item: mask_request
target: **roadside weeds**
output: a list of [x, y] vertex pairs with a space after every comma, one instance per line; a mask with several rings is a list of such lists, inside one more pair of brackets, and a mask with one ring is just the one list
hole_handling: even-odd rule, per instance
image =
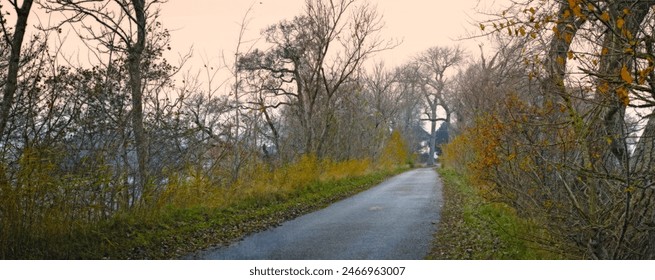
[[465, 176], [450, 169], [440, 168], [438, 171], [443, 181], [443, 190], [444, 202], [441, 212], [441, 219], [434, 237], [431, 251], [426, 258], [433, 260], [485, 260], [508, 259], [530, 260], [541, 259], [561, 259], [562, 257], [539, 249], [525, 237], [530, 235], [532, 228], [530, 224], [517, 216], [513, 209], [504, 204], [487, 202]]

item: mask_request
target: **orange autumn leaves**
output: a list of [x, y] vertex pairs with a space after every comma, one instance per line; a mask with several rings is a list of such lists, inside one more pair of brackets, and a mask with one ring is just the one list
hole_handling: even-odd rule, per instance
[[[629, 96], [629, 90], [624, 87], [625, 86], [620, 86], [616, 91], [616, 93], [619, 99], [624, 106], [628, 106], [630, 101]], [[620, 75], [621, 79], [627, 84], [631, 84], [634, 80], [627, 67], [625, 65], [621, 68]]]
[[[620, 78], [623, 84], [615, 88], [615, 92], [619, 100], [624, 106], [628, 106], [630, 102], [629, 95], [629, 89], [625, 86], [631, 84], [634, 80], [634, 79], [625, 65], [620, 69]], [[611, 89], [609, 83], [603, 82], [598, 85], [597, 90], [601, 93], [605, 94], [609, 93]]]

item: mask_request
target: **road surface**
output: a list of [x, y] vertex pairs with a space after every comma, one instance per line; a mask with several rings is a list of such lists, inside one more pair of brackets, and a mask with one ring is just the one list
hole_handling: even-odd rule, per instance
[[429, 251], [431, 240], [439, 220], [442, 191], [441, 183], [436, 172], [428, 167], [406, 172], [389, 179], [381, 184], [357, 195], [333, 204], [326, 208], [286, 222], [275, 228], [248, 236], [241, 241], [225, 247], [212, 248], [187, 257], [191, 259], [264, 260], [280, 260], [351, 259], [359, 260], [380, 259], [423, 259]]

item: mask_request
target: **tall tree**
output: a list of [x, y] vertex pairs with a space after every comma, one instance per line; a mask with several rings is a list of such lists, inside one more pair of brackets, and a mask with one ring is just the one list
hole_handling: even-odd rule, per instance
[[342, 87], [357, 71], [366, 58], [375, 53], [393, 47], [394, 42], [382, 40], [377, 36], [383, 25], [380, 16], [370, 4], [353, 0], [328, 1], [320, 0], [306, 0], [304, 14], [295, 18], [291, 21], [283, 21], [268, 28], [263, 34], [274, 47], [269, 51], [264, 52], [256, 50], [241, 59], [242, 69], [256, 76], [269, 75], [273, 77], [261, 85], [262, 89], [280, 98], [275, 98], [268, 104], [263, 104], [262, 109], [277, 107], [281, 105], [288, 105], [300, 126], [300, 152], [305, 153], [312, 153], [320, 155], [324, 152], [324, 143], [328, 136], [336, 97]]
[[4, 134], [12, 106], [14, 102], [14, 98], [17, 88], [21, 59], [21, 52], [27, 27], [27, 23], [34, 0], [23, 0], [20, 6], [17, 0], [8, 0], [16, 15], [16, 20], [12, 31], [7, 25], [7, 20], [6, 15], [2, 9], [2, 5], [0, 5], [0, 24], [3, 39], [10, 50], [8, 62], [6, 80], [4, 83], [2, 103], [0, 106], [0, 138]]
[[110, 61], [106, 64], [111, 68], [112, 58], [114, 54], [124, 55], [124, 60], [127, 68], [131, 101], [131, 123], [137, 158], [136, 187], [141, 194], [141, 198], [148, 198], [151, 194], [148, 188], [148, 156], [149, 152], [147, 132], [144, 127], [144, 101], [145, 77], [144, 73], [149, 67], [147, 56], [158, 53], [157, 49], [163, 46], [149, 45], [147, 39], [150, 32], [161, 24], [157, 21], [158, 13], [158, 5], [164, 1], [152, 0], [130, 0], [96, 1], [46, 0], [43, 5], [50, 11], [59, 11], [65, 13], [68, 17], [66, 22], [74, 24], [86, 33], [78, 32], [83, 39], [97, 41], [104, 49], [97, 50], [102, 54], [106, 55]]
[[[422, 119], [430, 122], [430, 155], [428, 159], [428, 165], [434, 165], [434, 159], [436, 144], [436, 126], [438, 121], [444, 121], [450, 124], [451, 120], [452, 108], [446, 101], [446, 93], [449, 80], [446, 76], [446, 71], [451, 70], [463, 61], [464, 57], [463, 50], [457, 46], [455, 47], [432, 47], [417, 57], [417, 62], [419, 65], [419, 72], [423, 81], [423, 87], [422, 91], [424, 100], [428, 107], [425, 114], [428, 118]], [[445, 111], [445, 117], [442, 118], [437, 115], [439, 106]]]

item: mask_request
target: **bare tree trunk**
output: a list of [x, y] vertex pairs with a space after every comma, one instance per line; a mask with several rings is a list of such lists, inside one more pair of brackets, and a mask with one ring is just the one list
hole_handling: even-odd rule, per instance
[[[17, 80], [20, 64], [22, 46], [26, 30], [27, 21], [29, 16], [33, 0], [25, 0], [20, 8], [16, 7], [17, 16], [14, 33], [11, 39], [9, 37], [3, 21], [2, 26], [8, 44], [11, 48], [7, 77], [3, 94], [2, 104], [0, 108], [0, 138], [4, 134], [9, 117], [9, 114], [14, 102], [14, 96], [17, 89]], [[0, 20], [5, 21], [4, 16], [0, 16]]]
[[147, 199], [150, 194], [147, 188], [148, 174], [148, 151], [147, 138], [143, 123], [143, 103], [142, 80], [141, 65], [143, 52], [145, 48], [146, 34], [146, 27], [145, 4], [145, 0], [132, 0], [135, 12], [137, 28], [137, 41], [129, 49], [128, 67], [130, 87], [132, 98], [132, 123], [134, 134], [138, 166], [136, 179], [137, 187], [141, 192], [141, 201]]
[[273, 140], [276, 150], [277, 154], [279, 155], [281, 154], [280, 139], [279, 133], [274, 124], [267, 110], [263, 108], [263, 114], [265, 118], [267, 124], [271, 130], [273, 134]]
[[437, 121], [436, 116], [437, 110], [437, 106], [436, 102], [430, 105], [431, 109], [431, 118], [430, 143], [429, 151], [428, 164], [430, 166], [434, 166], [435, 164], [435, 158], [434, 160], [436, 141], [436, 123]]

